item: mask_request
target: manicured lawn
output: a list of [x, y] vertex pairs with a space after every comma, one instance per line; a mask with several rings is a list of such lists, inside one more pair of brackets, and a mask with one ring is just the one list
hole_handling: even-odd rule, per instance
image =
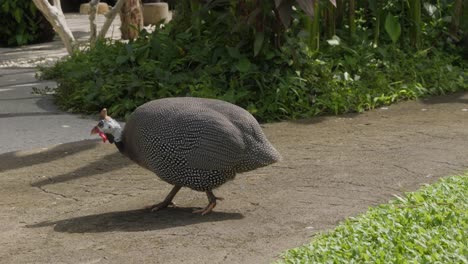
[[310, 244], [297, 248], [289, 250], [284, 254], [281, 262], [288, 263], [468, 263], [468, 171], [465, 174], [442, 179], [415, 192], [409, 193], [386, 204], [371, 209], [362, 215], [348, 219], [332, 231], [315, 236]]

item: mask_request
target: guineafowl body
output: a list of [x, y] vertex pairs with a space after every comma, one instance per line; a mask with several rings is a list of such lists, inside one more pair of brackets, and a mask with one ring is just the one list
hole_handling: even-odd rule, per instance
[[152, 171], [163, 180], [173, 185], [181, 187], [188, 187], [194, 190], [207, 192], [209, 199], [211, 191], [228, 181], [234, 179], [236, 173], [245, 172], [274, 163], [280, 160], [280, 155], [267, 139], [255, 118], [245, 110], [235, 105], [220, 100], [186, 97], [182, 98], [168, 98], [151, 101], [137, 108], [130, 116], [121, 134], [121, 138], [115, 141], [121, 152], [140, 165]]

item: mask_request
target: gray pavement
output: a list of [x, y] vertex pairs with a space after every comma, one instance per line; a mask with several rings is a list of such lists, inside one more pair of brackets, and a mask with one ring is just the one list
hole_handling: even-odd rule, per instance
[[[60, 41], [57, 37], [53, 42], [13, 48], [0, 48], [0, 153], [37, 148], [43, 148], [54, 145], [82, 140], [91, 138], [89, 132], [96, 123], [94, 117], [84, 117], [63, 112], [54, 105], [52, 96], [43, 96], [32, 94], [32, 87], [42, 88], [47, 86], [52, 88], [56, 87], [56, 83], [49, 81], [38, 81], [35, 77], [37, 65], [50, 64], [68, 54]], [[89, 24], [87, 16], [75, 14], [66, 14], [67, 23], [77, 39], [85, 42], [89, 35]], [[120, 22], [116, 19], [108, 32], [108, 37], [119, 38], [120, 34], [118, 27]], [[103, 25], [104, 16], [98, 16], [98, 25]]]
[[54, 82], [42, 81], [37, 81], [34, 76], [36, 71], [34, 69], [0, 69], [0, 153], [43, 147], [81, 140], [90, 138], [89, 131], [96, 124], [95, 120], [89, 117], [83, 118], [77, 115], [68, 114], [61, 111], [54, 105], [52, 96], [42, 96], [32, 94], [32, 87], [42, 88], [46, 86], [53, 87], [57, 86]]

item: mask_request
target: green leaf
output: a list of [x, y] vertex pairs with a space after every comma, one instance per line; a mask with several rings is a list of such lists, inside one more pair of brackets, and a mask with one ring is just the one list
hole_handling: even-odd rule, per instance
[[401, 26], [399, 22], [397, 17], [389, 13], [390, 14], [387, 14], [385, 22], [385, 29], [387, 33], [388, 33], [394, 44], [397, 42], [401, 34]]
[[3, 12], [8, 13], [10, 8], [9, 7], [9, 3], [10, 2], [6, 1], [2, 4], [2, 11], [5, 11]]
[[19, 34], [17, 35], [16, 36], [16, 41], [18, 45], [23, 45], [24, 43], [24, 39], [23, 35]]
[[256, 9], [252, 11], [249, 15], [247, 19], [247, 23], [250, 25], [253, 25], [255, 22], [256, 17], [260, 14], [261, 10], [261, 8], [256, 8]]
[[116, 58], [116, 63], [118, 64], [122, 64], [128, 61], [129, 58], [130, 57], [121, 55]]
[[254, 47], [254, 56], [257, 56], [261, 49], [263, 45], [264, 39], [264, 32], [257, 32], [255, 36]]
[[238, 59], [241, 57], [240, 52], [238, 47], [226, 47], [228, 52], [230, 56], [230, 57]]
[[16, 21], [19, 23], [22, 21], [22, 10], [18, 8], [19, 9], [15, 9], [13, 12], [13, 15]]
[[292, 0], [275, 0], [275, 5], [279, 16], [281, 21], [285, 27], [289, 27], [291, 20], [293, 9], [292, 11], [292, 6], [294, 3], [294, 1]]
[[37, 9], [34, 3], [31, 1], [31, 4], [29, 6], [29, 12], [34, 15], [36, 14], [37, 10]]
[[236, 68], [241, 72], [248, 72], [251, 67], [251, 62], [246, 58], [244, 57], [240, 59], [236, 65]]

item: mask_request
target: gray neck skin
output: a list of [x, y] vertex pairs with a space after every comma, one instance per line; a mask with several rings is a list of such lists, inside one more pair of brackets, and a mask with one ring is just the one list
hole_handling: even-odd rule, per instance
[[108, 139], [110, 143], [115, 143], [116, 146], [122, 154], [126, 154], [124, 152], [124, 143], [122, 140], [122, 130], [119, 126], [119, 128], [116, 128], [113, 132], [112, 130], [112, 134], [107, 134]]
[[124, 149], [125, 151], [124, 143], [122, 141], [118, 141], [118, 143], [116, 140], [115, 144], [119, 151], [120, 152], [123, 154], [125, 154]]

